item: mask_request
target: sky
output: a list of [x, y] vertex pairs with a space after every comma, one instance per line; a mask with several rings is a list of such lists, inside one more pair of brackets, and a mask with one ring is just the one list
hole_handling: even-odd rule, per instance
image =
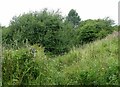
[[117, 25], [118, 21], [118, 4], [119, 0], [0, 0], [0, 24], [3, 26], [8, 26], [10, 22], [10, 19], [11, 21], [13, 16], [17, 16], [24, 13], [24, 12], [26, 13], [30, 11], [39, 11], [45, 8], [48, 8], [48, 10], [53, 10], [57, 11], [59, 9], [63, 16], [67, 16], [68, 12], [72, 9], [75, 9], [78, 13], [81, 19], [84, 20], [91, 19], [95, 19], [109, 17], [114, 20]]

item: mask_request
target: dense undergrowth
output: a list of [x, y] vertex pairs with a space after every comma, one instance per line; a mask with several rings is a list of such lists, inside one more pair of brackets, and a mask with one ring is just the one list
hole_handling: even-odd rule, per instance
[[3, 51], [2, 54], [3, 55], [2, 60], [2, 82], [3, 86], [8, 85], [79, 85], [88, 84], [86, 85], [93, 84], [102, 84], [106, 85], [108, 84], [117, 85], [118, 83], [118, 37], [117, 39], [119, 29], [120, 26], [114, 25], [114, 21], [109, 18], [109, 17], [101, 19], [96, 19], [94, 20], [90, 19], [82, 21], [80, 17], [77, 12], [73, 9], [70, 10], [67, 17], [63, 17], [59, 12], [60, 11], [55, 12], [47, 11], [47, 8], [42, 11], [38, 12], [31, 12], [17, 16], [14, 16], [10, 23], [8, 27], [0, 26], [0, 30], [2, 30], [1, 36], [2, 40], [1, 42]]
[[75, 10], [72, 9], [69, 13], [67, 17], [63, 17], [59, 12], [52, 12], [45, 9], [45, 10], [38, 12], [31, 12], [17, 16], [14, 16], [10, 23], [8, 27], [2, 27], [2, 44], [6, 49], [11, 48], [17, 49], [23, 47], [26, 43], [31, 45], [38, 44], [45, 48], [44, 49], [44, 50], [46, 54], [55, 55], [62, 55], [70, 51], [72, 47], [77, 47], [84, 44], [92, 42], [98, 39], [101, 39], [112, 33], [118, 26], [114, 26], [114, 21], [112, 20], [108, 17], [101, 19], [96, 19], [94, 20], [90, 19], [82, 21], [78, 14]]
[[101, 84], [105, 85], [108, 84], [117, 85], [118, 83], [118, 36], [117, 38], [118, 33], [114, 31], [114, 33], [101, 40], [98, 40], [82, 46], [78, 48], [74, 48], [69, 52], [61, 56], [56, 56], [51, 58], [44, 53], [44, 47], [38, 46], [37, 44], [35, 45], [27, 45], [16, 50], [16, 49], [9, 48], [11, 49], [4, 49], [4, 46], [3, 49], [3, 62], [2, 67], [3, 65], [2, 71], [3, 77], [2, 75], [3, 81], [2, 79], [3, 85], [70, 85], [93, 84], [97, 84], [97, 85]]

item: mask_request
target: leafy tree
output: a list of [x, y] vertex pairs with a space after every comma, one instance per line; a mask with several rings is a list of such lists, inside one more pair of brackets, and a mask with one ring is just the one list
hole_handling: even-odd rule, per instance
[[[22, 46], [26, 44], [24, 43], [34, 44], [38, 44], [42, 45], [45, 49], [45, 52], [55, 54], [62, 54], [69, 51], [71, 48], [71, 47], [82, 44], [87, 43], [93, 41], [97, 39], [100, 39], [104, 37], [113, 32], [113, 26], [114, 22], [110, 19], [109, 18], [93, 20], [89, 19], [90, 20], [81, 21], [80, 17], [79, 17], [77, 12], [73, 9], [71, 9], [65, 21], [64, 19], [57, 10], [57, 12], [51, 12], [47, 11], [47, 9], [42, 10], [44, 11], [36, 12], [30, 12], [26, 14], [19, 15], [18, 17], [14, 16], [8, 28], [3, 28], [3, 43], [4, 45], [8, 44], [10, 47], [10, 45], [15, 48], [15, 47], [17, 48]], [[77, 26], [77, 30], [72, 28], [76, 28]]]
[[9, 28], [10, 32], [9, 33], [6, 37], [9, 37], [9, 35], [12, 35], [9, 39], [13, 41], [14, 45], [15, 43], [19, 44], [19, 43], [21, 44], [26, 42], [27, 40], [30, 44], [34, 45], [32, 44], [39, 44], [45, 47], [45, 52], [51, 52], [53, 54], [60, 54], [66, 52], [68, 50], [68, 46], [67, 45], [69, 44], [66, 44], [68, 40], [64, 38], [67, 38], [67, 35], [66, 37], [64, 33], [65, 29], [65, 25], [66, 26], [63, 21], [63, 17], [58, 13], [60, 12], [48, 12], [46, 9], [40, 12], [33, 12], [21, 15], [17, 16], [19, 17], [14, 17], [11, 22]]
[[79, 24], [81, 20], [81, 19], [77, 12], [75, 11], [77, 10], [71, 9], [69, 12], [67, 18], [66, 16], [66, 20], [73, 24], [73, 27], [76, 28]]
[[114, 30], [112, 26], [113, 26], [114, 23], [113, 20], [112, 20], [108, 18], [104, 18], [106, 19], [101, 19], [93, 20], [89, 19], [81, 22], [81, 26], [80, 24], [78, 31], [77, 29], [78, 33], [78, 42], [81, 44], [87, 43], [95, 40], [98, 39], [104, 38], [104, 37], [113, 32], [113, 30]]

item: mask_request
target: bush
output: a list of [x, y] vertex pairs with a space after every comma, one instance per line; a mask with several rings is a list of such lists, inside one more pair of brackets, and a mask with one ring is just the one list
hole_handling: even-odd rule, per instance
[[118, 83], [118, 74], [119, 76], [118, 67], [118, 58], [117, 60], [118, 55], [118, 51], [117, 46], [118, 48], [118, 40], [117, 36], [118, 34], [116, 31], [115, 33], [111, 35], [104, 39], [96, 41], [96, 42], [89, 44], [87, 44], [79, 48], [76, 48], [72, 50], [68, 53], [64, 55], [60, 56], [57, 56], [50, 58], [44, 54], [44, 49], [41, 47], [37, 45], [29, 46], [23, 48], [23, 47], [17, 50], [12, 49], [6, 50], [8, 49], [3, 49], [3, 54], [4, 59], [2, 68], [3, 86], [6, 85], [85, 85], [117, 85]]
[[[14, 49], [9, 50], [5, 50], [3, 51], [4, 59], [2, 66], [3, 66], [3, 77], [2, 75], [3, 81], [3, 85], [23, 85], [34, 84], [34, 81], [43, 73], [45, 68], [44, 63], [46, 59], [46, 57], [45, 57], [43, 48], [39, 47], [36, 45], [32, 46], [28, 47], [30, 48], [21, 48], [17, 50], [12, 50]], [[46, 77], [41, 78], [43, 79]]]
[[[68, 46], [65, 45], [68, 43], [69, 43], [68, 36], [64, 35], [67, 33], [70, 33], [68, 32], [64, 33], [66, 27], [67, 27], [63, 21], [63, 17], [61, 16], [59, 12], [49, 12], [46, 10], [44, 10], [40, 12], [33, 12], [21, 15], [17, 17], [13, 17], [12, 21], [11, 21], [10, 25], [7, 30], [4, 31], [5, 34], [3, 36], [3, 43], [10, 44], [11, 44], [15, 47], [22, 46], [23, 44], [27, 42], [33, 45], [34, 44], [40, 44], [45, 47], [45, 52], [50, 52], [52, 54], [64, 54], [62, 53], [69, 51]], [[16, 45], [17, 43], [17, 46]]]
[[80, 44], [88, 43], [89, 42], [93, 41], [97, 38], [95, 28], [94, 29], [91, 25], [91, 27], [89, 27], [81, 29], [80, 34], [80, 39], [81, 43]]
[[101, 39], [105, 37], [109, 34], [111, 34], [114, 30], [113, 26], [112, 28], [113, 22], [111, 19], [107, 18], [103, 19], [91, 20], [91, 19], [84, 21], [82, 21], [80, 26], [79, 27], [78, 31], [77, 29], [78, 33], [78, 42], [81, 44], [88, 43], [92, 41], [95, 41], [97, 39]]
[[[41, 44], [45, 49], [44, 51], [48, 54], [59, 55], [63, 54], [69, 51], [72, 47], [91, 42], [96, 40], [97, 39], [101, 39], [105, 37], [109, 34], [113, 32], [114, 28], [113, 30], [112, 24], [113, 26], [113, 21], [108, 18], [103, 19], [91, 20], [91, 19], [84, 21], [80, 22], [79, 17], [78, 18], [77, 26], [76, 23], [73, 29], [73, 23], [71, 23], [69, 19], [69, 22], [67, 17], [66, 20], [61, 16], [59, 12], [50, 12], [45, 9], [43, 11], [37, 12], [30, 12], [26, 14], [20, 15], [17, 18], [16, 16], [12, 19], [10, 24], [8, 28], [3, 29], [3, 45], [8, 48], [12, 48], [10, 47], [17, 49], [22, 46], [23, 46], [27, 43], [32, 44], [30, 45], [37, 44]], [[75, 18], [72, 18], [73, 22], [74, 21], [73, 19]], [[78, 24], [79, 23], [81, 24]], [[76, 26], [78, 27], [75, 27]]]

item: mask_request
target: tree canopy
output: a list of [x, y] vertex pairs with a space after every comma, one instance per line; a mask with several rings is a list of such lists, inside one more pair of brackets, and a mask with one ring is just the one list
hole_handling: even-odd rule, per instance
[[81, 20], [81, 19], [77, 12], [75, 11], [77, 10], [71, 9], [69, 12], [67, 18], [66, 16], [66, 20], [73, 24], [73, 27], [76, 28], [79, 24]]
[[27, 43], [32, 44], [30, 45], [38, 44], [44, 47], [45, 48], [45, 52], [52, 54], [56, 54], [59, 55], [69, 51], [72, 47], [82, 45], [86, 43], [88, 43], [97, 39], [100, 39], [104, 37], [113, 32], [113, 24], [114, 24], [113, 20], [109, 19], [110, 18], [98, 19], [94, 20], [90, 19], [83, 21], [82, 22], [77, 12], [73, 9], [71, 9], [66, 18], [61, 15], [60, 15], [59, 11], [55, 12], [53, 11], [51, 12], [46, 9], [42, 10], [44, 11], [36, 12], [31, 12], [17, 16], [14, 16], [10, 23], [11, 24], [7, 27], [5, 27], [1, 30], [3, 30], [3, 44], [6, 45], [8, 44], [10, 47], [10, 45], [14, 47], [14, 48], [17, 47], [17, 48], [22, 46]]

